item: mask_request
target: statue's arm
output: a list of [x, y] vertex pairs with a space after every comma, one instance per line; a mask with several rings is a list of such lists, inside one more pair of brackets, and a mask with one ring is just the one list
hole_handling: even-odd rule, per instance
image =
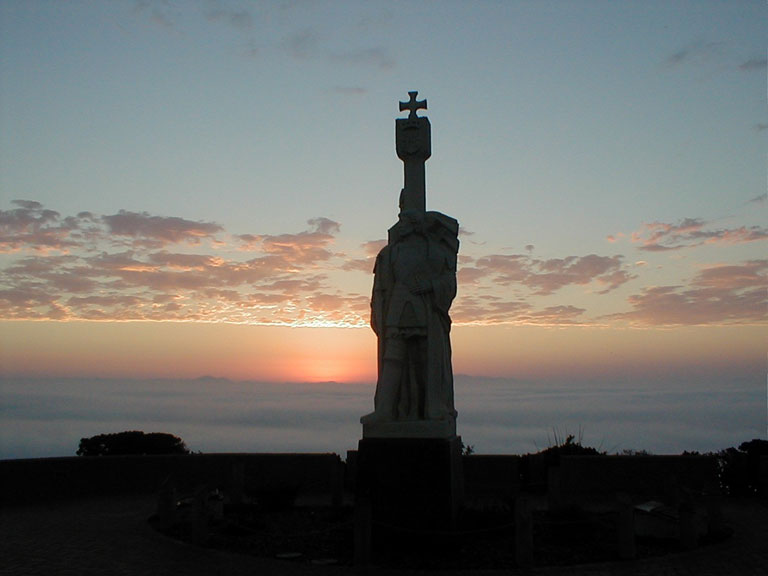
[[431, 289], [434, 294], [434, 301], [437, 307], [447, 313], [450, 306], [457, 293], [457, 277], [456, 254], [446, 254], [442, 265], [440, 274], [431, 280]]
[[371, 301], [371, 313], [370, 324], [375, 334], [379, 335], [384, 325], [384, 313], [386, 304], [387, 278], [387, 267], [386, 262], [387, 258], [386, 247], [377, 255], [374, 270], [374, 280]]

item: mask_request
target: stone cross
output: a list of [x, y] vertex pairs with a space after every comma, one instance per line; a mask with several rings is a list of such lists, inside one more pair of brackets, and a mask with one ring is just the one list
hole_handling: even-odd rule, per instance
[[425, 162], [431, 155], [431, 126], [428, 118], [416, 116], [417, 110], [427, 108], [427, 99], [419, 101], [416, 98], [418, 91], [409, 92], [410, 100], [406, 102], [399, 102], [400, 111], [409, 110], [408, 118], [396, 118], [396, 151], [398, 156], [404, 163], [404, 186], [401, 194], [400, 205], [401, 211], [409, 210], [426, 212]]
[[427, 109], [427, 101], [426, 99], [419, 101], [416, 100], [416, 97], [419, 91], [409, 91], [410, 100], [407, 102], [399, 102], [399, 111], [410, 110], [409, 119], [418, 118], [416, 111], [420, 109]]

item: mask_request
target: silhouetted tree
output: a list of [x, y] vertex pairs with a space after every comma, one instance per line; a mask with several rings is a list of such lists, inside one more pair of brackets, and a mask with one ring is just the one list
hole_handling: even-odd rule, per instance
[[104, 456], [127, 455], [186, 454], [190, 453], [182, 439], [168, 433], [145, 433], [141, 431], [124, 431], [126, 432], [103, 434], [97, 435], [90, 438], [81, 438], [76, 455], [81, 456]]
[[750, 441], [741, 443], [738, 448], [730, 447], [715, 454], [719, 462], [721, 486], [727, 494], [737, 496], [749, 496], [758, 492], [760, 484], [760, 458], [768, 455], [768, 440], [754, 439]]

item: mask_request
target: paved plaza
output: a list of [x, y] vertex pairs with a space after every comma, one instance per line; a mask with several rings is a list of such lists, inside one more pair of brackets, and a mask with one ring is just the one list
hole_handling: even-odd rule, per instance
[[[183, 575], [187, 576], [244, 575], [357, 574], [359, 569], [343, 566], [323, 566], [297, 561], [257, 558], [191, 546], [166, 538], [152, 529], [147, 520], [154, 510], [155, 498], [146, 496], [98, 498], [4, 508], [0, 512], [0, 575], [46, 575]], [[751, 500], [727, 503], [724, 512], [735, 533], [733, 537], [722, 543], [688, 552], [653, 559], [555, 568], [541, 567], [512, 573], [545, 575], [604, 576], [610, 575], [629, 576], [768, 576], [768, 504]], [[371, 566], [365, 572], [373, 575], [406, 574], [411, 572], [379, 569]], [[502, 572], [472, 571], [473, 574], [498, 574]], [[458, 576], [465, 572], [449, 571]]]

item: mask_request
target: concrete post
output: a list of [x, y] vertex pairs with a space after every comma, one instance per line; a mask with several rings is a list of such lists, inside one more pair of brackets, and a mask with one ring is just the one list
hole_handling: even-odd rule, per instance
[[696, 548], [698, 541], [695, 523], [695, 510], [693, 505], [689, 502], [683, 502], [679, 508], [679, 525], [680, 535], [679, 533], [681, 547], [686, 550], [690, 550]]
[[515, 557], [518, 568], [527, 568], [533, 566], [533, 524], [531, 506], [530, 500], [527, 495], [520, 494], [515, 501]]
[[354, 564], [359, 567], [367, 566], [370, 562], [371, 556], [372, 526], [372, 509], [370, 500], [366, 498], [359, 498], [355, 504], [354, 517]]
[[634, 559], [636, 555], [635, 530], [634, 523], [634, 507], [630, 498], [624, 494], [617, 494], [617, 523], [616, 528], [618, 557], [624, 560]]

